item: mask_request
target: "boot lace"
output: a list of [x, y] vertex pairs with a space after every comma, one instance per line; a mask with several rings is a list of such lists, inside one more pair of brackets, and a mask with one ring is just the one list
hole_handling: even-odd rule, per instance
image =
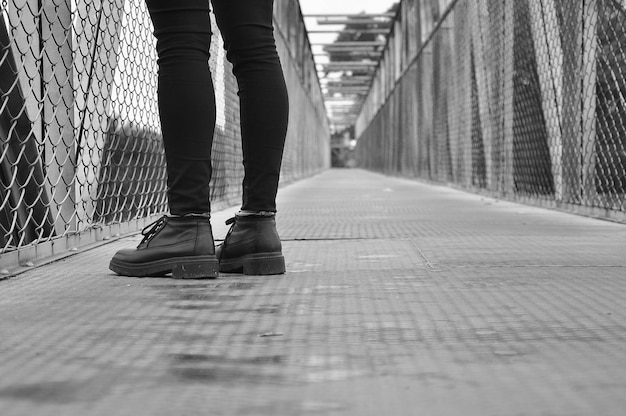
[[153, 223], [145, 227], [141, 232], [144, 237], [143, 238], [140, 244], [146, 243], [154, 237], [163, 227], [166, 223], [167, 216], [164, 216], [159, 219]]
[[231, 225], [224, 239], [222, 244], [222, 248], [225, 248], [227, 243], [226, 243], [234, 228], [234, 225], [236, 221], [236, 216], [231, 218], [230, 218], [224, 223], [227, 225]]

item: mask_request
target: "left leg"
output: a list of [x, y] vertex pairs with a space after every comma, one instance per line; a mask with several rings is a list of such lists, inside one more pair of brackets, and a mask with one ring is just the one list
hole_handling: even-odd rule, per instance
[[223, 244], [216, 251], [220, 264], [220, 271], [226, 272], [241, 271], [246, 274], [277, 274], [285, 272], [285, 262], [282, 253], [282, 245], [275, 225], [276, 199], [287, 127], [289, 108], [287, 90], [275, 42], [273, 30], [273, 0], [212, 0], [217, 22], [223, 37], [228, 59], [233, 65], [233, 72], [237, 79], [239, 90], [244, 173], [242, 211], [233, 218], [233, 224]]

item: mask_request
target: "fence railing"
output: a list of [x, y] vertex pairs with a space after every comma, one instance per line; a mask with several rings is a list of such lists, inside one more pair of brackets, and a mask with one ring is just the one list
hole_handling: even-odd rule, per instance
[[624, 220], [626, 181], [626, 2], [619, 0], [475, 0], [432, 1], [404, 0], [376, 78], [357, 123], [358, 157], [362, 166], [387, 173], [413, 176], [506, 197]]
[[[137, 230], [167, 209], [165, 165], [156, 101], [157, 71], [152, 26], [143, 0], [0, 0], [0, 270], [97, 241], [110, 235]], [[329, 167], [330, 150], [328, 125], [310, 48], [297, 0], [285, 0], [275, 4], [276, 38], [290, 92], [291, 116], [284, 161], [283, 182], [292, 181]], [[215, 35], [212, 42], [210, 64], [216, 89], [217, 123], [214, 143], [211, 197], [213, 207], [236, 204], [240, 201], [242, 173], [237, 86], [224, 52], [218, 30], [213, 21]]]

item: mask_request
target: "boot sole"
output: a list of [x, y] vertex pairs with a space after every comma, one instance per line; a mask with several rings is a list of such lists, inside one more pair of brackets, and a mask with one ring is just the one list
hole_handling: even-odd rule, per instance
[[110, 262], [109, 269], [120, 275], [138, 277], [162, 277], [171, 272], [173, 279], [210, 279], [217, 278], [219, 274], [219, 266], [217, 258], [211, 255], [205, 256], [193, 256], [159, 260], [155, 261], [138, 264], [120, 261], [114, 258]]
[[220, 261], [219, 268], [219, 272], [230, 273], [242, 273], [245, 275], [271, 275], [284, 274], [286, 271], [284, 256], [279, 252], [275, 253], [259, 253], [242, 256], [238, 258]]

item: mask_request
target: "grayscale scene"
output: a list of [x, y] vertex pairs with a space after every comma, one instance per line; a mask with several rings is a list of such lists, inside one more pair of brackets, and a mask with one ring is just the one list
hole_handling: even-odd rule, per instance
[[189, 416], [200, 415], [287, 416], [624, 416], [626, 407], [626, 0], [0, 0], [0, 416]]

